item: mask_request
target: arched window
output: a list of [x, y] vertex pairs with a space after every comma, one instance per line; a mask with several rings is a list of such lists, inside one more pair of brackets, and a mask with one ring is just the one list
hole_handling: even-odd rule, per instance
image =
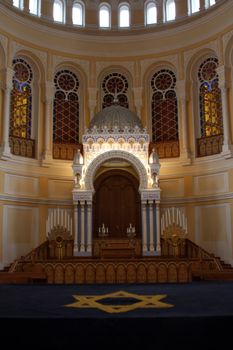
[[64, 4], [62, 0], [54, 0], [53, 9], [53, 17], [54, 21], [59, 22], [65, 23], [65, 13]]
[[13, 0], [13, 6], [14, 6], [22, 10], [23, 10], [24, 5], [23, 0]]
[[55, 88], [54, 106], [53, 113], [53, 157], [57, 159], [73, 159], [74, 155], [73, 151], [77, 148], [68, 147], [68, 145], [77, 145], [79, 142], [79, 97], [78, 95], [79, 81], [77, 77], [74, 73], [69, 70], [61, 70], [56, 73], [54, 80]]
[[223, 134], [222, 106], [221, 101], [221, 91], [218, 85], [218, 76], [216, 70], [218, 66], [218, 62], [217, 58], [208, 58], [200, 65], [198, 73], [199, 83], [200, 84], [199, 91], [200, 115], [200, 124], [201, 136], [203, 137], [216, 135]]
[[197, 143], [197, 156], [206, 156], [216, 154], [222, 152], [223, 136], [223, 123], [222, 110], [221, 91], [219, 87], [219, 80], [217, 72], [218, 63], [218, 59], [214, 57], [209, 57], [202, 62], [199, 67], [198, 73], [199, 93], [199, 103], [200, 119], [198, 136]]
[[145, 24], [148, 25], [157, 23], [157, 9], [156, 5], [154, 1], [150, 1], [146, 3], [145, 8]]
[[[31, 67], [24, 58], [18, 58], [13, 60], [13, 68], [14, 72], [13, 81], [13, 85], [11, 95], [11, 102], [10, 123], [10, 127], [9, 131], [10, 139], [11, 152], [14, 154], [23, 156], [28, 157], [34, 157], [35, 151], [35, 143], [31, 139], [32, 127], [32, 95], [33, 75]], [[31, 141], [32, 142], [27, 142], [27, 140], [31, 140]]]
[[176, 15], [176, 8], [175, 1], [173, 0], [167, 0], [166, 3], [165, 9], [166, 17], [166, 21], [170, 21], [175, 19]]
[[85, 19], [84, 12], [84, 4], [82, 2], [78, 1], [77, 1], [73, 3], [72, 14], [72, 20], [73, 24], [81, 26], [84, 26], [84, 17]]
[[207, 8], [211, 6], [216, 4], [216, 0], [205, 0], [205, 7]]
[[41, 1], [39, 0], [29, 0], [29, 11], [30, 13], [35, 15], [40, 16], [41, 6]]
[[103, 79], [102, 86], [102, 110], [103, 108], [111, 106], [114, 102], [114, 100], [117, 100], [119, 105], [125, 107], [125, 108], [129, 108], [128, 97], [127, 98], [128, 87], [128, 83], [127, 78], [123, 75], [119, 73], [114, 72], [109, 74]]
[[[179, 146], [178, 141], [179, 137], [178, 132], [178, 119], [177, 98], [175, 89], [176, 85], [176, 79], [175, 74], [170, 70], [166, 69], [162, 69], [153, 75], [151, 82], [152, 94], [152, 99], [151, 103], [152, 109], [152, 142], [162, 144], [158, 153], [161, 158], [175, 157], [179, 156]], [[163, 147], [162, 143], [166, 143], [166, 147]]]
[[190, 15], [199, 11], [200, 9], [200, 0], [189, 0], [189, 13]]
[[130, 25], [130, 14], [129, 5], [127, 4], [120, 4], [119, 7], [119, 27], [125, 28], [123, 27], [129, 27]]
[[111, 24], [110, 17], [111, 19], [110, 12], [110, 8], [108, 4], [101, 4], [99, 8], [99, 26], [102, 28], [110, 28]]

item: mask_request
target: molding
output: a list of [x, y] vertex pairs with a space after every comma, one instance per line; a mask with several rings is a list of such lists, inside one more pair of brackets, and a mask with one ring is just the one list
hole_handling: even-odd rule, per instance
[[91, 162], [86, 170], [85, 179], [84, 177], [85, 189], [88, 190], [94, 190], [93, 186], [93, 182], [94, 176], [96, 172], [105, 161], [116, 159], [122, 159], [128, 161], [136, 170], [139, 176], [140, 180], [140, 186], [139, 190], [146, 189], [147, 189], [148, 183], [148, 177], [147, 170], [144, 166], [142, 162], [134, 155], [128, 152], [119, 150], [111, 150], [100, 154]]
[[35, 205], [54, 205], [57, 207], [59, 204], [60, 206], [65, 205], [69, 206], [72, 205], [73, 207], [73, 202], [71, 198], [71, 200], [57, 199], [58, 198], [54, 199], [55, 198], [50, 199], [40, 198], [36, 199], [28, 197], [19, 197], [7, 195], [1, 195], [0, 193], [0, 201], [7, 202], [26, 203], [32, 204]]
[[[27, 51], [28, 54], [33, 53], [39, 59], [43, 66], [46, 71], [47, 65], [47, 53], [43, 51], [41, 51], [30, 46], [30, 47], [21, 44], [21, 43], [14, 41], [12, 43], [12, 50], [11, 54], [13, 59], [18, 53], [19, 52], [23, 50]], [[30, 58], [30, 55], [29, 56]]]
[[104, 70], [108, 68], [112, 68], [114, 66], [127, 69], [127, 72], [128, 70], [133, 78], [134, 74], [134, 62], [132, 61], [97, 61], [96, 64], [96, 77], [98, 77]]
[[[181, 198], [174, 197], [170, 198], [169, 197], [163, 198], [161, 200], [161, 205], [171, 205], [178, 204], [176, 205], [183, 204], [190, 204], [200, 202], [200, 203], [204, 202], [221, 201], [232, 200], [233, 198], [233, 192], [228, 192], [230, 193], [205, 196], [201, 196], [197, 197], [197, 196]], [[5, 195], [0, 194], [0, 201], [5, 202], [27, 203], [35, 205], [55, 205], [56, 207], [60, 205], [61, 206], [73, 206], [73, 200], [56, 199], [38, 198], [38, 199], [27, 197], [20, 197], [20, 198], [15, 196]]]
[[221, 189], [218, 190], [217, 191], [215, 187], [215, 194], [222, 193], [227, 193], [229, 190], [229, 184], [228, 177], [228, 173], [224, 172], [220, 172], [222, 173], [207, 174], [203, 175], [199, 175], [193, 176], [193, 193], [199, 195], [200, 193], [203, 195], [209, 195], [210, 193], [211, 192], [207, 189], [208, 190], [202, 190], [198, 189], [199, 184], [199, 180], [205, 178], [208, 182], [208, 178], [218, 177], [223, 176], [223, 183], [221, 180], [222, 185], [223, 185]]
[[[5, 173], [4, 180], [4, 193], [12, 195], [24, 195], [32, 197], [35, 197], [39, 195], [39, 178], [14, 174]], [[12, 191], [11, 188], [10, 182], [12, 181], [16, 182], [18, 179], [19, 183], [21, 181], [25, 182], [25, 183], [31, 180], [32, 187], [33, 191], [30, 195], [27, 193]]]
[[8, 38], [1, 34], [0, 37], [0, 44], [2, 47], [4, 51], [6, 57], [7, 53], [7, 48], [8, 42]]
[[[203, 246], [205, 242], [208, 245], [212, 245], [214, 244], [212, 253], [216, 255], [221, 256], [222, 259], [226, 260], [232, 257], [232, 251], [231, 222], [231, 207], [230, 203], [219, 203], [217, 204], [213, 204], [201, 206], [195, 206], [194, 209], [195, 231], [195, 242], [200, 245]], [[200, 229], [201, 220], [201, 215], [202, 209], [206, 209], [209, 208], [225, 208], [225, 212], [226, 232], [226, 240], [222, 241], [223, 240], [217, 240], [213, 239], [212, 241], [208, 240], [202, 239]], [[224, 251], [225, 256], [219, 252]], [[209, 249], [205, 248], [209, 251], [211, 250]], [[213, 250], [217, 250], [218, 252], [217, 252]]]
[[3, 264], [8, 265], [15, 259], [19, 257], [15, 256], [10, 256], [10, 261], [9, 258], [9, 250], [13, 252], [18, 249], [17, 248], [17, 243], [15, 244], [11, 243], [10, 245], [8, 242], [8, 209], [26, 210], [30, 210], [32, 214], [32, 225], [35, 229], [31, 230], [30, 237], [30, 242], [24, 244], [20, 243], [19, 242], [18, 247], [22, 249], [23, 244], [27, 249], [27, 251], [33, 249], [33, 248], [38, 246], [39, 242], [39, 208], [32, 207], [28, 206], [20, 206], [9, 204], [3, 206], [3, 226], [2, 230], [3, 230], [2, 236], [3, 254]]
[[222, 201], [231, 200], [233, 199], [233, 192], [228, 192], [230, 193], [220, 194], [215, 194], [207, 196], [198, 196], [200, 197], [195, 196], [182, 198], [172, 198], [166, 197], [168, 198], [162, 198], [161, 203], [162, 204], [167, 204], [165, 205], [172, 204], [190, 204], [200, 202]]

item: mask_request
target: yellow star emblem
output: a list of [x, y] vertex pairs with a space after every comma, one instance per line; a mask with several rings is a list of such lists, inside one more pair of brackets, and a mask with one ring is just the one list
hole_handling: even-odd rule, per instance
[[[164, 294], [158, 295], [143, 295], [125, 292], [126, 291], [118, 291], [112, 293], [101, 295], [72, 295], [77, 301], [71, 304], [65, 305], [66, 307], [81, 308], [93, 308], [101, 310], [108, 313], [118, 313], [130, 311], [142, 308], [170, 308], [174, 305], [160, 301], [168, 296]], [[128, 299], [132, 301], [132, 299], [137, 300], [133, 303], [128, 304], [124, 305], [122, 304], [112, 305], [108, 305], [100, 302], [106, 299], [124, 299]]]

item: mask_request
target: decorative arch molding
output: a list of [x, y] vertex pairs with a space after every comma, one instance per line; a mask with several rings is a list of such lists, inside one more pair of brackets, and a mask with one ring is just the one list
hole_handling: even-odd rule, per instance
[[122, 160], [127, 161], [133, 166], [138, 174], [140, 183], [139, 189], [142, 190], [147, 189], [148, 185], [148, 181], [147, 170], [138, 158], [132, 154], [128, 152], [119, 150], [112, 150], [99, 155], [91, 162], [86, 171], [85, 177], [84, 180], [85, 186], [85, 190], [89, 190], [94, 191], [94, 188], [93, 183], [94, 177], [97, 171], [101, 166], [104, 163], [109, 160], [118, 159]]

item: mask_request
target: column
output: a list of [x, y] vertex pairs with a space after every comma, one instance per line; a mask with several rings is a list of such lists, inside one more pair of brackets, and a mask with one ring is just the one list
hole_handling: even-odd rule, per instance
[[3, 136], [0, 154], [2, 159], [7, 159], [11, 157], [11, 152], [9, 144], [9, 140], [10, 122], [10, 105], [11, 99], [12, 81], [14, 73], [15, 72], [11, 68], [7, 68], [2, 71], [2, 72], [5, 76], [5, 86], [3, 86], [4, 90], [4, 95], [3, 122]]
[[88, 88], [88, 105], [90, 113], [90, 119], [91, 121], [94, 115], [95, 111], [95, 110], [97, 103], [96, 94], [97, 96], [97, 89], [95, 88]]
[[90, 252], [91, 254], [92, 248], [92, 204], [93, 203], [89, 202], [87, 204], [87, 252]]
[[143, 102], [142, 101], [142, 96], [143, 88], [141, 87], [135, 87], [134, 89], [133, 87], [134, 97], [134, 101], [138, 117], [141, 119], [141, 110]]
[[29, 0], [24, 0], [24, 5], [23, 3], [24, 9], [25, 12], [29, 12]]
[[78, 249], [78, 208], [77, 204], [75, 204], [74, 213], [74, 255], [77, 255]]
[[158, 202], [156, 202], [156, 251], [160, 253], [161, 253], [160, 236], [160, 230], [161, 232], [160, 223], [160, 203]]
[[43, 164], [51, 163], [52, 159], [53, 159], [52, 154], [52, 120], [53, 106], [54, 90], [54, 86], [53, 82], [49, 81], [48, 80], [45, 84], [45, 141], [43, 159]]
[[153, 252], [154, 250], [154, 232], [153, 215], [153, 208], [154, 204], [153, 201], [150, 201], [149, 204], [149, 219], [150, 235], [150, 241], [149, 248], [150, 252]]
[[142, 202], [141, 204], [142, 208], [142, 238], [143, 252], [147, 252], [148, 250], [147, 235], [147, 231], [146, 208], [146, 202]]
[[188, 147], [187, 136], [188, 131], [187, 130], [187, 112], [186, 105], [187, 101], [186, 94], [185, 88], [186, 90], [185, 81], [183, 80], [179, 80], [181, 81], [177, 81], [177, 90], [180, 109], [180, 111], [179, 115], [181, 115], [181, 118], [179, 118], [179, 128], [180, 146], [180, 157], [184, 160], [185, 164], [189, 164], [190, 162], [190, 156]]
[[85, 252], [85, 200], [84, 202], [80, 202], [81, 206], [81, 237], [80, 248], [80, 252]]
[[224, 136], [223, 147], [222, 152], [225, 157], [225, 158], [229, 158], [233, 156], [233, 149], [231, 140], [230, 135], [230, 130], [229, 117], [230, 119], [228, 104], [228, 96], [229, 80], [228, 80], [230, 76], [230, 70], [229, 68], [224, 66], [219, 66], [216, 70], [219, 77], [219, 87], [221, 90], [222, 107], [223, 127], [223, 132]]

